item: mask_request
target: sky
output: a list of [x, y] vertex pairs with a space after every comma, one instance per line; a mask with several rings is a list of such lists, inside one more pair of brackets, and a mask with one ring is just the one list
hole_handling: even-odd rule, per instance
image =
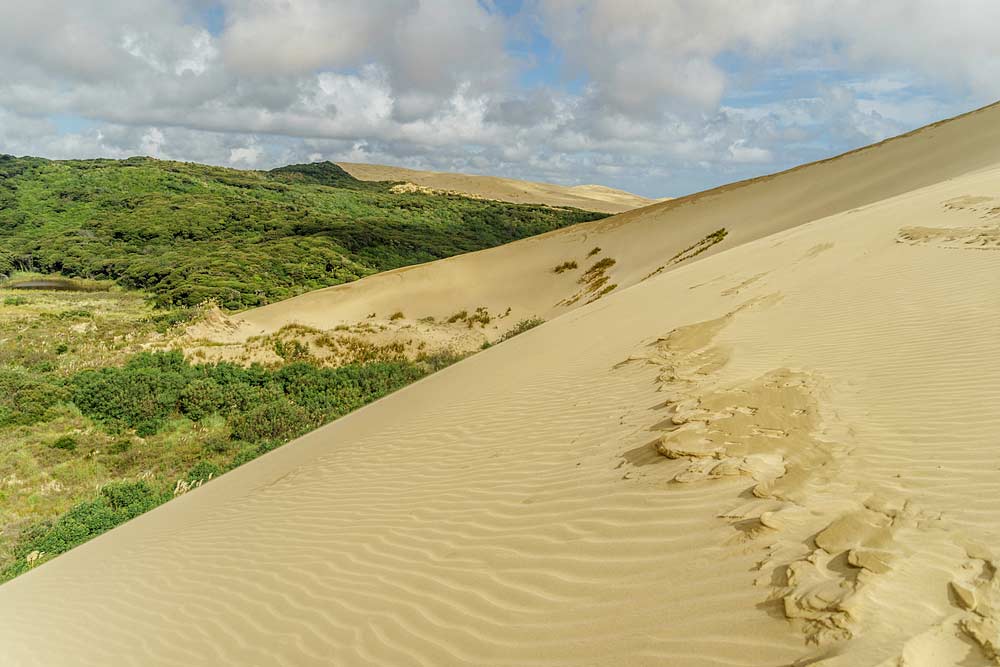
[[497, 175], [573, 185], [599, 183], [653, 197], [676, 196], [834, 155], [1000, 100], [1000, 2], [993, 0], [300, 0], [0, 0], [0, 153], [66, 158], [150, 156], [251, 169], [322, 160], [367, 162], [436, 170]]

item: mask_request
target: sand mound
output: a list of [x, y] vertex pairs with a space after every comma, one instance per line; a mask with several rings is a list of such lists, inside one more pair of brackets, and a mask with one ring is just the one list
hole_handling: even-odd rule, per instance
[[517, 203], [544, 204], [552, 206], [565, 206], [608, 213], [618, 213], [648, 205], [659, 201], [600, 185], [564, 186], [497, 177], [443, 172], [422, 171], [390, 166], [355, 163], [338, 163], [340, 167], [359, 180], [378, 181], [398, 181], [433, 191], [455, 192], [483, 198]]
[[[778, 174], [727, 186], [479, 252], [381, 274], [348, 284], [320, 290], [235, 316], [239, 331], [212, 339], [212, 345], [241, 343], [249, 337], [271, 334], [292, 323], [326, 331], [363, 322], [376, 323], [396, 330], [432, 321], [441, 324], [459, 313], [487, 312], [490, 320], [472, 327], [463, 319], [449, 327], [437, 326], [430, 340], [448, 340], [450, 331], [476, 349], [485, 340], [495, 340], [522, 318], [550, 319], [697, 259], [810, 221], [846, 211], [1000, 163], [1000, 106], [992, 106], [852, 153]], [[976, 221], [945, 233], [918, 229], [917, 220], [901, 225], [900, 241], [921, 244], [996, 247], [1000, 237], [989, 223], [1000, 205], [993, 201], [966, 201], [959, 198], [945, 206], [951, 218], [962, 214]], [[401, 331], [398, 338], [409, 341], [412, 331]], [[398, 313], [405, 315], [401, 320], [389, 319]], [[466, 335], [471, 327], [479, 336]]]
[[[1000, 251], [988, 244], [958, 242], [965, 231], [998, 225], [982, 207], [1000, 198], [1000, 123], [993, 108], [948, 124], [836, 160], [545, 239], [513, 244], [528, 256], [546, 244], [587, 249], [597, 233], [619, 260], [605, 272], [633, 285], [566, 314], [360, 410], [38, 568], [0, 588], [0, 652], [9, 664], [259, 664], [886, 665], [991, 665], [1000, 654], [1000, 547], [997, 442], [1000, 414]], [[383, 277], [382, 299], [392, 285], [409, 294], [430, 290], [430, 277], [452, 271], [426, 267]], [[706, 252], [641, 281], [659, 265], [721, 225], [730, 233]], [[486, 280], [496, 255], [514, 261], [510, 247], [444, 262]], [[638, 268], [643, 248], [665, 236], [677, 241], [665, 258]], [[793, 227], [794, 218], [843, 206], [850, 199], [858, 205]], [[953, 231], [915, 236], [911, 228]]]

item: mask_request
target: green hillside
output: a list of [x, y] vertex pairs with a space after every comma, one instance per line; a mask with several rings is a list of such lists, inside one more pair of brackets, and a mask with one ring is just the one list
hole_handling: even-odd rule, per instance
[[150, 292], [158, 305], [193, 305], [211, 298], [230, 310], [254, 307], [315, 289], [347, 282], [377, 272], [491, 247], [572, 224], [607, 217], [603, 213], [474, 199], [458, 196], [390, 192], [391, 183], [361, 182], [330, 162], [287, 166], [264, 173], [142, 158], [60, 161], [0, 156], [0, 275], [19, 271], [62, 274], [70, 277], [115, 280], [120, 286]]

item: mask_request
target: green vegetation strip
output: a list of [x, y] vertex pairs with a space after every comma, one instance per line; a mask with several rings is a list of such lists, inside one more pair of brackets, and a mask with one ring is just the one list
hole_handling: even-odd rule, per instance
[[360, 182], [332, 163], [289, 166], [263, 173], [149, 159], [58, 161], [0, 155], [0, 277], [19, 271], [116, 282], [124, 287], [149, 291], [159, 305], [193, 306], [212, 298], [227, 310], [258, 306], [318, 288], [344, 283], [373, 273], [494, 246], [580, 222], [604, 218], [606, 214], [571, 209], [508, 203], [443, 194], [391, 193], [391, 183]]
[[33, 427], [76, 411], [94, 427], [85, 437], [60, 436], [48, 443], [52, 458], [80, 458], [129, 478], [150, 466], [181, 476], [147, 475], [148, 479], [128, 479], [103, 485], [96, 498], [76, 504], [60, 516], [24, 527], [7, 548], [0, 570], [0, 580], [9, 579], [156, 506], [185, 491], [420, 378], [456, 360], [449, 356], [351, 365], [330, 369], [299, 362], [274, 369], [252, 366], [247, 368], [227, 363], [192, 365], [178, 352], [143, 352], [132, 357], [124, 366], [84, 370], [63, 379], [50, 373], [8, 368], [0, 371], [0, 427]]

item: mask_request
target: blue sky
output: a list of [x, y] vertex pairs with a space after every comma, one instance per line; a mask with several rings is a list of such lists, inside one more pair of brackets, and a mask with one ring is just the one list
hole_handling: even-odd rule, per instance
[[570, 184], [601, 183], [651, 196], [678, 195], [824, 158], [993, 101], [1000, 96], [1000, 48], [991, 28], [1000, 20], [1000, 3], [969, 0], [959, 8], [941, 1], [723, 0], [381, 0], [145, 0], [39, 0], [35, 3], [0, 7], [0, 152], [64, 158], [144, 154], [245, 168], [267, 168], [284, 163], [331, 159], [492, 174]]

